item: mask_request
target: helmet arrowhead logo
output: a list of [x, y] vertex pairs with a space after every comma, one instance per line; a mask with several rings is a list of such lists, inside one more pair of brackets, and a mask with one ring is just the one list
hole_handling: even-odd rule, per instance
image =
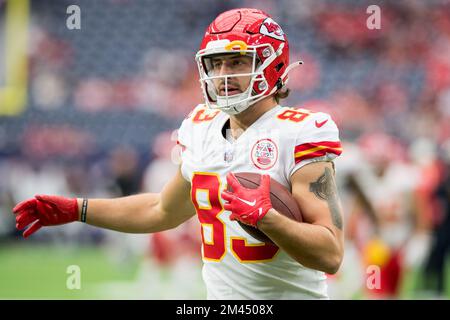
[[269, 33], [275, 33], [276, 35], [281, 36], [282, 34], [281, 28], [276, 24], [274, 23], [269, 22], [265, 22], [264, 25], [267, 29]]
[[269, 18], [266, 18], [261, 25], [260, 29], [260, 33], [273, 38], [283, 41], [285, 41], [284, 34], [284, 33], [281, 28], [273, 19]]

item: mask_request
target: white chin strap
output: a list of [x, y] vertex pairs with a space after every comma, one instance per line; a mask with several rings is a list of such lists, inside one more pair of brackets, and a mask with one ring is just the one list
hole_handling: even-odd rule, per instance
[[219, 109], [226, 113], [230, 115], [234, 115], [242, 112], [252, 105], [255, 101], [250, 100], [245, 98], [249, 96], [249, 92], [251, 89], [250, 85], [245, 92], [231, 96], [217, 96], [217, 100], [216, 104]]

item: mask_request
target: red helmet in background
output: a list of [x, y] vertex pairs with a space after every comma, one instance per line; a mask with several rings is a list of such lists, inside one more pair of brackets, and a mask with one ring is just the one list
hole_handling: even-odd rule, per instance
[[[202, 88], [206, 104], [213, 109], [219, 109], [229, 114], [236, 114], [242, 112], [251, 105], [264, 98], [273, 94], [285, 86], [288, 80], [288, 72], [303, 62], [298, 61], [289, 66], [289, 46], [286, 36], [279, 25], [268, 15], [262, 11], [255, 9], [242, 8], [227, 11], [219, 15], [209, 26], [204, 36], [200, 49], [196, 55], [196, 59], [199, 69]], [[217, 75], [213, 74], [209, 59], [212, 55], [222, 55], [226, 53], [248, 55], [253, 58], [252, 72], [243, 74]], [[214, 79], [223, 78], [226, 87], [229, 78], [251, 76], [250, 84], [245, 92], [229, 96], [227, 91], [224, 96], [220, 96], [213, 82]]]

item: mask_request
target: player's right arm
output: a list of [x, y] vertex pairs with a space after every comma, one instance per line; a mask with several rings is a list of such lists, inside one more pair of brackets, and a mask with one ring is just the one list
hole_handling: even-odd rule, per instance
[[[176, 175], [168, 182], [160, 193], [148, 193], [113, 199], [89, 199], [85, 223], [99, 227], [129, 233], [149, 233], [167, 230], [175, 227], [192, 217], [196, 212], [190, 199], [190, 183], [184, 178], [181, 165]], [[16, 215], [16, 228], [20, 230], [28, 227], [23, 234], [25, 238], [44, 226], [58, 225], [81, 220], [81, 215], [83, 200], [75, 198], [71, 199], [57, 196], [38, 195], [33, 198], [23, 201], [12, 210]], [[188, 163], [193, 161], [192, 157], [194, 138], [194, 123], [205, 123], [215, 116], [205, 114], [206, 110], [204, 105], [198, 105], [183, 121], [178, 131], [178, 144], [182, 147], [181, 158], [182, 162], [186, 158]], [[201, 132], [197, 132], [197, 136], [201, 136]]]
[[[190, 198], [190, 184], [182, 176], [179, 169], [177, 173], [166, 185], [160, 193], [147, 193], [112, 199], [90, 199], [89, 202], [86, 222], [97, 227], [105, 228], [128, 233], [150, 233], [162, 231], [176, 227], [196, 214]], [[81, 214], [82, 199], [78, 199], [79, 215], [79, 219]]]
[[[183, 177], [180, 171], [168, 182], [160, 193], [148, 193], [112, 199], [89, 199], [86, 218], [86, 223], [99, 227], [129, 233], [151, 233], [174, 228], [196, 214], [190, 198], [190, 184]], [[44, 226], [57, 225], [81, 220], [82, 200], [51, 196], [36, 196], [17, 205], [14, 209], [16, 216], [16, 228], [21, 229], [30, 226], [24, 233], [25, 238]]]

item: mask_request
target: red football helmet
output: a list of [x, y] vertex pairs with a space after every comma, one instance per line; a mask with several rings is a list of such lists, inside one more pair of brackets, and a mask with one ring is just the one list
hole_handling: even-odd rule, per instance
[[[288, 72], [293, 68], [301, 64], [301, 60], [289, 65], [289, 46], [286, 36], [278, 24], [268, 15], [262, 11], [255, 9], [242, 8], [228, 11], [221, 14], [211, 23], [206, 32], [196, 57], [200, 75], [200, 80], [206, 104], [211, 108], [221, 110], [229, 114], [236, 114], [242, 112], [251, 105], [264, 98], [273, 94], [285, 86], [288, 80]], [[211, 63], [211, 56], [223, 54], [235, 54], [248, 55], [253, 58], [251, 73], [243, 73], [223, 75], [215, 75]], [[228, 89], [225, 90], [225, 95], [220, 95], [213, 82], [214, 79], [223, 79], [226, 87], [230, 78], [251, 76], [249, 87], [243, 93], [228, 95]]]

